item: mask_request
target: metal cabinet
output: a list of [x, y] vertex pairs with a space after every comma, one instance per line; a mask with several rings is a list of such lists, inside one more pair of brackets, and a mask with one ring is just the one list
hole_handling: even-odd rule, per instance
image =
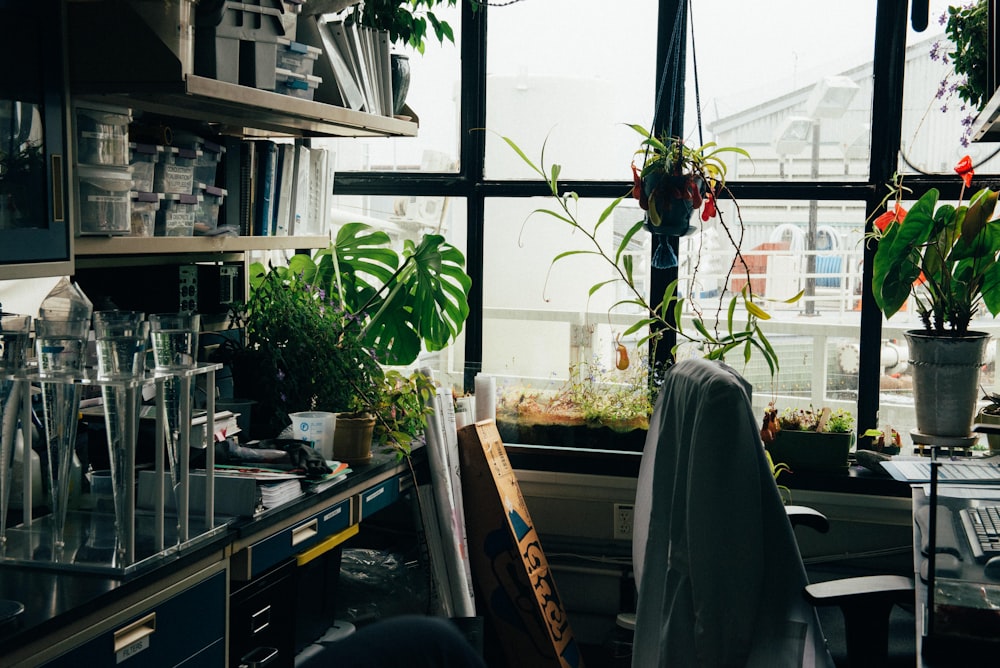
[[182, 665], [224, 666], [226, 653], [227, 574], [224, 568], [216, 567], [152, 595], [143, 602], [112, 615], [100, 624], [101, 632], [44, 664], [48, 668], [111, 667], [162, 668]]

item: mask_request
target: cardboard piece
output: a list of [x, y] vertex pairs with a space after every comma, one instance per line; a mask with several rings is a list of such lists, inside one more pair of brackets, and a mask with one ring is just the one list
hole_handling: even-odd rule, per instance
[[582, 668], [583, 662], [560, 597], [495, 423], [491, 420], [485, 420], [458, 429], [463, 495], [469, 550], [477, 605], [492, 625], [510, 664], [523, 668]]

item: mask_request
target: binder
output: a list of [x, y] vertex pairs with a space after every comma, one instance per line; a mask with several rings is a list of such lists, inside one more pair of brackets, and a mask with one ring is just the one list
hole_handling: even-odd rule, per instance
[[274, 216], [275, 184], [277, 171], [277, 144], [270, 140], [259, 140], [257, 148], [258, 155], [257, 166], [256, 200], [254, 207], [254, 221], [253, 232], [254, 236], [270, 236], [272, 221]]

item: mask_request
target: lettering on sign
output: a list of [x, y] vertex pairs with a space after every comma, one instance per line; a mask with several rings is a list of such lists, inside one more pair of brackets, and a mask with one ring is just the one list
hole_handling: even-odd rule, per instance
[[147, 635], [142, 638], [119, 650], [116, 654], [116, 663], [121, 663], [150, 647], [150, 636]]

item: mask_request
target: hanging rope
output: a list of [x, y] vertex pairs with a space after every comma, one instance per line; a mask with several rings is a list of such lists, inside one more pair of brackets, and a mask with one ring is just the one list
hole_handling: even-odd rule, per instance
[[[673, 126], [679, 97], [683, 105], [683, 92], [672, 81], [668, 82], [668, 74], [679, 72], [682, 65], [680, 56], [682, 52], [681, 37], [688, 5], [687, 0], [680, 0], [677, 4], [670, 37], [665, 55], [655, 103], [651, 136], [657, 136], [656, 130], [657, 120], [663, 125], [663, 132], [658, 135], [668, 147], [674, 135]], [[684, 199], [689, 195], [700, 197], [700, 193], [689, 193], [689, 185], [682, 183], [680, 192], [671, 207], [678, 210], [669, 216], [671, 223], [664, 219], [666, 211], [661, 212], [659, 221], [654, 225], [647, 214], [646, 228], [653, 235], [656, 246], [651, 261], [653, 268], [664, 269], [676, 267], [678, 263], [677, 256], [670, 242], [670, 237], [677, 237], [687, 233], [691, 229], [690, 219], [693, 203]], [[650, 206], [655, 206], [654, 195], [658, 189], [667, 187], [668, 173], [673, 171], [672, 165], [665, 165], [665, 172], [658, 181], [649, 186]], [[668, 86], [666, 118], [661, 115], [661, 105], [664, 99], [664, 91]], [[648, 160], [652, 148], [648, 143], [644, 155], [644, 165]]]

